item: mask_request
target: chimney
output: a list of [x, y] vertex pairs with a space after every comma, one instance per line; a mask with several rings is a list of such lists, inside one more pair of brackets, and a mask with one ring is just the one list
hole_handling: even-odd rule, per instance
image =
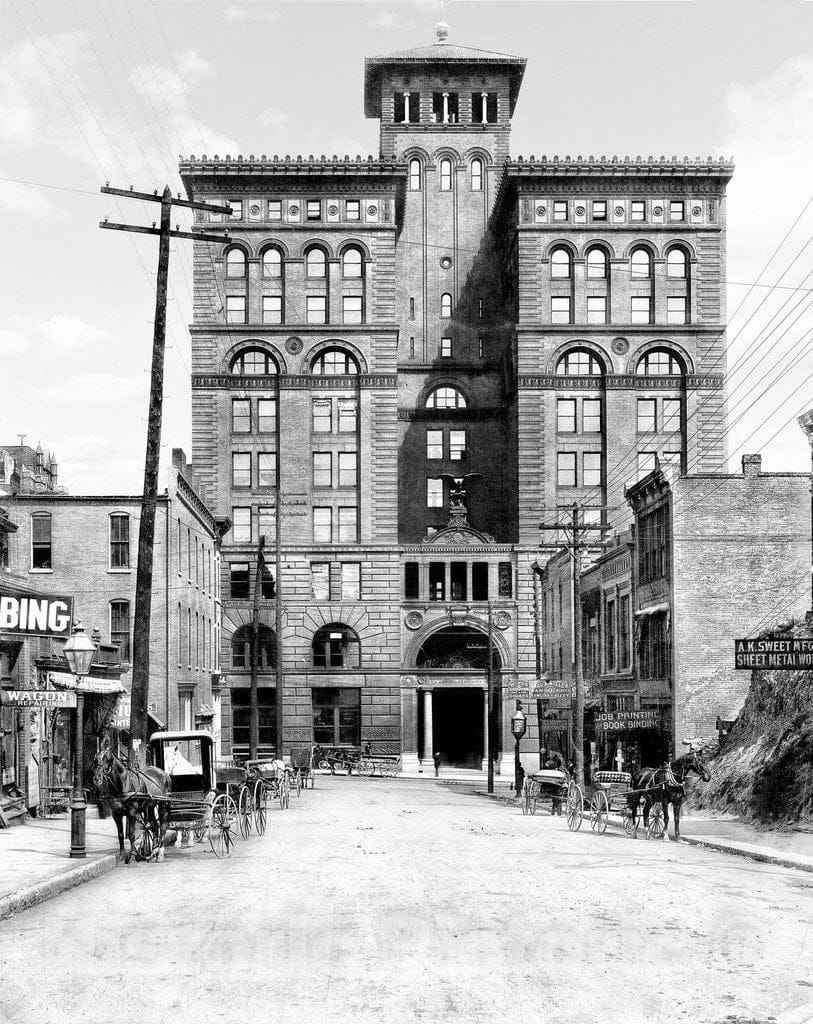
[[761, 471], [761, 454], [747, 454], [742, 456], [742, 472], [744, 477], [758, 477]]

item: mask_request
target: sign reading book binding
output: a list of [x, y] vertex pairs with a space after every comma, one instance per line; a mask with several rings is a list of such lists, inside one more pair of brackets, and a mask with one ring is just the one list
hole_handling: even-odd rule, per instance
[[596, 728], [600, 731], [627, 731], [637, 729], [655, 729], [659, 727], [659, 716], [657, 711], [646, 710], [646, 711], [604, 712], [596, 714], [594, 720]]
[[48, 636], [68, 638], [71, 633], [71, 625], [73, 617], [73, 598], [32, 592], [21, 592], [11, 593], [0, 588], [0, 632], [11, 634]]
[[741, 670], [764, 669], [794, 670], [813, 669], [813, 639], [789, 638], [769, 639], [735, 639], [735, 669]]

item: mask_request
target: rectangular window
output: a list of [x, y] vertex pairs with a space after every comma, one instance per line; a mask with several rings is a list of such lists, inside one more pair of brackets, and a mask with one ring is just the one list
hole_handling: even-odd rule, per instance
[[357, 507], [340, 507], [338, 510], [338, 538], [340, 542], [356, 542], [358, 535], [358, 511]]
[[443, 430], [427, 430], [426, 441], [426, 458], [439, 460], [444, 458]]
[[672, 467], [679, 472], [682, 466], [682, 453], [678, 451], [665, 451], [659, 454], [659, 462], [665, 467], [668, 465]]
[[230, 577], [230, 595], [232, 599], [247, 600], [249, 597], [249, 563], [230, 563], [229, 567]]
[[277, 480], [277, 457], [276, 452], [260, 452], [258, 455], [258, 487], [275, 487]]
[[348, 399], [340, 398], [337, 405], [338, 409], [338, 433], [355, 433], [357, 429], [357, 416], [358, 406], [357, 399]]
[[441, 357], [448, 358], [452, 357], [452, 341], [451, 337], [441, 337]]
[[619, 597], [618, 604], [618, 668], [622, 670], [630, 668], [631, 664], [630, 658], [631, 650], [630, 601], [630, 595], [626, 594]]
[[225, 300], [226, 304], [225, 310], [227, 323], [246, 323], [246, 297], [243, 295], [227, 295]]
[[484, 341], [483, 337], [478, 337], [478, 358], [484, 358]]
[[306, 297], [306, 322], [309, 324], [326, 324], [326, 312], [327, 308], [325, 296], [320, 296], [310, 295]]
[[645, 201], [633, 200], [630, 205], [631, 215], [630, 219], [634, 222], [641, 222], [645, 221], [646, 209], [646, 205]]
[[592, 212], [593, 220], [600, 221], [607, 220], [607, 202], [603, 200], [594, 200], [592, 204]]
[[110, 515], [110, 567], [114, 569], [126, 569], [130, 567], [129, 515], [124, 514]]
[[360, 200], [346, 200], [346, 219], [349, 221], [358, 221], [360, 218]]
[[235, 433], [250, 433], [251, 429], [251, 403], [250, 399], [232, 399], [232, 431]]
[[656, 399], [638, 399], [637, 404], [637, 429], [639, 433], [644, 433], [655, 432], [657, 428], [656, 415]]
[[571, 433], [576, 432], [576, 399], [557, 399], [557, 431], [561, 433]]
[[427, 507], [436, 508], [442, 508], [444, 504], [444, 487], [442, 478], [427, 478], [426, 493], [426, 499]]
[[321, 219], [321, 200], [307, 200], [306, 207], [306, 219], [310, 221]]
[[350, 563], [341, 563], [341, 598], [343, 601], [350, 600], [360, 600], [361, 596], [361, 567], [360, 563], [352, 562]]
[[685, 221], [685, 206], [684, 201], [676, 201], [674, 200], [669, 202], [669, 220], [675, 222]]
[[592, 324], [603, 324], [607, 322], [606, 313], [606, 296], [587, 296], [587, 323]]
[[577, 483], [576, 476], [576, 452], [559, 452], [557, 456], [557, 485], [560, 487], [575, 487]]
[[561, 222], [568, 220], [568, 205], [567, 201], [554, 201], [553, 206], [553, 220]]
[[120, 661], [129, 663], [131, 659], [130, 634], [130, 604], [126, 601], [113, 601], [110, 605], [110, 643], [119, 646]]
[[[232, 714], [232, 755], [248, 756], [250, 740], [250, 688], [233, 688], [231, 692]], [[274, 688], [261, 686], [258, 689], [259, 737], [259, 756], [269, 757], [275, 747], [276, 711], [276, 692]], [[233, 668], [248, 668], [250, 664], [250, 643], [233, 647], [235, 658]], [[261, 664], [265, 659], [265, 652], [261, 647]]]
[[630, 315], [632, 324], [649, 324], [651, 321], [651, 299], [647, 296], [631, 296], [631, 311]]
[[680, 430], [681, 426], [681, 403], [679, 399], [671, 399], [667, 398], [663, 400], [662, 411], [662, 420], [661, 429], [665, 432], [676, 432]]
[[601, 399], [584, 399], [582, 409], [582, 432], [597, 433], [601, 431]]
[[258, 401], [258, 428], [260, 433], [274, 433], [276, 430], [276, 399], [260, 398]]
[[445, 601], [445, 579], [446, 565], [442, 562], [430, 562], [429, 567], [429, 579], [430, 601]]
[[686, 298], [683, 296], [667, 296], [667, 324], [684, 324], [687, 322], [686, 309]]
[[252, 539], [251, 522], [251, 507], [234, 507], [232, 510], [232, 541], [235, 543], [250, 543]]
[[615, 671], [616, 665], [616, 644], [617, 638], [616, 607], [615, 600], [606, 600], [605, 605], [605, 671]]
[[276, 534], [276, 508], [273, 506], [258, 506], [258, 536], [263, 536], [267, 545], [274, 543]]
[[362, 324], [362, 296], [343, 296], [343, 324]]
[[312, 512], [313, 536], [314, 542], [324, 542], [328, 543], [332, 542], [332, 530], [331, 513], [332, 511], [330, 507], [313, 507]]
[[332, 452], [313, 452], [312, 457], [312, 483], [314, 487], [331, 487], [333, 482], [332, 477]]
[[638, 532], [638, 566], [640, 582], [645, 583], [666, 576], [669, 569], [669, 538], [668, 511], [666, 507], [661, 507], [640, 518]]
[[357, 487], [357, 454], [355, 451], [349, 452], [338, 452], [338, 487]]
[[583, 452], [583, 471], [582, 482], [584, 486], [600, 486], [602, 479], [602, 457], [600, 452]]
[[449, 435], [449, 459], [453, 461], [460, 461], [464, 459], [466, 454], [467, 445], [466, 430], [450, 430]]
[[268, 200], [268, 206], [267, 211], [268, 219], [272, 221], [282, 221], [282, 201], [278, 199]]
[[232, 452], [232, 487], [251, 487], [251, 453], [245, 452]]
[[266, 295], [262, 297], [262, 311], [263, 323], [268, 324], [282, 324], [282, 297], [279, 295]]
[[[345, 745], [358, 746], [361, 742], [361, 715], [360, 690], [347, 688], [312, 688], [313, 721], [313, 743], [328, 746]], [[350, 651], [341, 634], [334, 640], [332, 633], [325, 650], [318, 656], [322, 667], [353, 667], [358, 664], [358, 653]], [[315, 653], [314, 665], [317, 657]]]
[[637, 474], [638, 480], [640, 480], [655, 469], [655, 464], [656, 456], [655, 452], [638, 452], [637, 459]]
[[551, 299], [551, 324], [569, 324], [571, 321], [571, 301], [569, 296], [553, 296]]
[[418, 562], [406, 562], [404, 566], [404, 596], [405, 600], [418, 600], [420, 595], [420, 567]]
[[450, 595], [452, 601], [467, 601], [467, 564], [464, 562], [451, 562], [450, 567]]
[[511, 562], [500, 562], [498, 565], [498, 597], [511, 599], [513, 595], [513, 568]]
[[236, 220], [243, 220], [243, 205], [242, 200], [232, 200], [228, 202], [231, 209], [231, 219]]
[[484, 601], [488, 600], [489, 594], [489, 565], [485, 562], [474, 562], [472, 565], [472, 600], [477, 601]]
[[332, 429], [332, 401], [329, 399], [312, 399], [312, 431], [315, 433], [331, 433]]
[[312, 562], [310, 566], [311, 574], [311, 589], [313, 600], [329, 600], [330, 594], [330, 563], [326, 562]]

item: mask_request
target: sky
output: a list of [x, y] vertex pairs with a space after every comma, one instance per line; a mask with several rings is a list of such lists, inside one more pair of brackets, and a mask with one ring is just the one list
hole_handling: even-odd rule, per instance
[[[4, 239], [0, 254], [5, 310], [0, 326], [0, 444], [38, 444], [57, 454], [61, 481], [74, 494], [139, 494], [142, 487], [157, 248], [156, 238], [98, 229], [100, 219], [148, 225], [158, 217], [158, 205], [102, 196], [100, 185], [181, 191], [177, 168], [179, 154], [376, 154], [378, 124], [363, 114], [363, 57], [433, 42], [440, 4], [423, 0], [349, 2], [177, 0], [0, 0], [0, 198]], [[729, 466], [737, 471], [742, 454], [761, 451], [765, 470], [809, 470], [811, 450], [794, 419], [813, 399], [813, 2], [470, 2], [447, 0], [445, 12], [454, 42], [528, 57], [528, 65], [513, 124], [511, 155], [723, 155], [737, 164], [728, 194]], [[177, 446], [191, 453], [190, 399], [191, 243], [172, 243], [162, 454]], [[191, 218], [179, 210], [174, 220], [187, 227]]]

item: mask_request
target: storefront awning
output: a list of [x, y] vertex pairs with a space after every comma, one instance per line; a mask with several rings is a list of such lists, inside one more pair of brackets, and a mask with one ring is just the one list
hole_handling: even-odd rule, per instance
[[74, 690], [79, 693], [87, 693], [107, 696], [120, 694], [125, 692], [125, 686], [118, 680], [102, 679], [91, 676], [84, 677], [81, 682], [77, 684], [77, 678], [70, 673], [56, 672], [47, 672], [48, 684], [60, 690]]
[[669, 603], [661, 603], [648, 606], [635, 612], [635, 616], [648, 616], [656, 614], [661, 614], [669, 612], [670, 608]]

